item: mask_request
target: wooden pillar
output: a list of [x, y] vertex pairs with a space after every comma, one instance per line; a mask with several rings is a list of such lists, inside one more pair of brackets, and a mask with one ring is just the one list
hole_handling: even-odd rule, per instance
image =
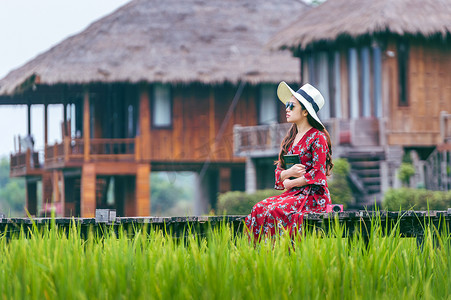
[[245, 187], [246, 193], [251, 194], [256, 192], [257, 188], [257, 174], [255, 160], [250, 157], [246, 157], [245, 176]]
[[219, 191], [220, 193], [224, 193], [230, 191], [231, 189], [231, 169], [229, 168], [220, 168], [219, 171]]
[[216, 151], [216, 131], [215, 124], [216, 120], [215, 115], [215, 100], [214, 87], [212, 86], [210, 87], [209, 102], [209, 138], [211, 146], [210, 153], [211, 157], [209, 158], [213, 160], [217, 158]]
[[27, 134], [30, 135], [31, 135], [31, 104], [27, 104]]
[[59, 183], [58, 185], [59, 180], [58, 171], [56, 170], [54, 170], [52, 175], [53, 187], [53, 193], [52, 191], [53, 197], [53, 202], [56, 203], [60, 201], [60, 196]]
[[96, 201], [96, 178], [95, 165], [92, 163], [85, 163], [82, 168], [81, 197], [81, 204], [80, 202], [81, 210], [81, 217], [88, 218], [95, 217]]
[[124, 215], [122, 216], [128, 217], [137, 216], [136, 209], [136, 176], [125, 176], [121, 182], [123, 182], [123, 202], [124, 200], [123, 207]]
[[137, 166], [136, 179], [136, 216], [150, 216], [150, 183], [149, 179], [150, 171], [150, 164], [140, 164]]
[[84, 152], [84, 161], [87, 162], [90, 160], [90, 102], [89, 91], [88, 87], [86, 87], [84, 93], [83, 115], [83, 130]]
[[64, 138], [68, 136], [68, 132], [67, 119], [67, 105], [64, 99], [63, 110], [63, 136]]
[[48, 105], [46, 104], [44, 104], [44, 141], [45, 149], [48, 144]]
[[140, 137], [141, 135], [140, 142], [141, 150], [140, 152], [142, 156], [140, 157], [145, 161], [150, 160], [151, 151], [150, 142], [151, 142], [150, 135], [150, 101], [148, 89], [147, 85], [143, 84], [140, 88], [139, 109], [139, 121]]
[[26, 208], [28, 212], [28, 214], [32, 216], [36, 216], [37, 214], [37, 185], [36, 181], [27, 181], [26, 184]]

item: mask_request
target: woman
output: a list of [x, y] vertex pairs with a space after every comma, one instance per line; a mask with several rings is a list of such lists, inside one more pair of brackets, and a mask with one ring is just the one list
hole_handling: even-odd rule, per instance
[[[268, 198], [256, 204], [244, 221], [256, 240], [264, 236], [273, 235], [277, 232], [283, 233], [282, 228], [288, 230], [291, 235], [301, 232], [304, 212], [325, 212], [327, 204], [331, 203], [326, 177], [330, 174], [333, 165], [331, 156], [332, 152], [329, 134], [316, 114], [324, 104], [324, 99], [318, 90], [309, 84], [305, 84], [296, 93], [284, 82], [280, 82], [277, 91], [278, 98], [286, 105], [286, 114], [287, 122], [293, 123], [282, 143], [275, 173], [275, 188], [280, 190], [287, 189], [284, 193], [278, 196]], [[288, 154], [298, 154], [301, 162], [286, 170], [284, 158]]]

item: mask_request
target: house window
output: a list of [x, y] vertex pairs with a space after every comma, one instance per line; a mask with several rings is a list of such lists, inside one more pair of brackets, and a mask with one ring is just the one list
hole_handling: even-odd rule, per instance
[[276, 88], [274, 85], [268, 84], [264, 84], [260, 86], [259, 107], [258, 122], [260, 124], [266, 124], [277, 123], [278, 119], [277, 107]]
[[400, 106], [407, 106], [408, 104], [407, 86], [408, 80], [408, 45], [406, 41], [399, 41], [397, 46], [398, 58], [398, 73], [399, 95], [399, 102], [398, 102]]
[[153, 90], [152, 115], [152, 123], [153, 127], [162, 128], [167, 128], [171, 127], [172, 123], [172, 99], [170, 93], [170, 86], [161, 84], [155, 84]]

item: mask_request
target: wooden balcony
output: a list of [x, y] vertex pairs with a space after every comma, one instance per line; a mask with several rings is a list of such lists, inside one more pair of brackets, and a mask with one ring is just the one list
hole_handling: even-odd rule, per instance
[[[66, 167], [80, 167], [85, 161], [98, 162], [127, 162], [136, 161], [139, 157], [136, 144], [137, 145], [139, 137], [134, 138], [116, 139], [90, 139], [88, 147], [84, 147], [86, 146], [83, 139], [67, 138], [61, 143], [50, 145], [45, 148], [45, 162], [44, 166], [46, 169], [50, 169]], [[86, 149], [90, 152], [85, 153]]]
[[[281, 143], [291, 125], [288, 123], [276, 124], [243, 127], [239, 125], [234, 125], [234, 155], [239, 156], [264, 157], [277, 156], [279, 152]], [[331, 136], [331, 141], [334, 146], [345, 146], [369, 148], [380, 146], [384, 144], [384, 135], [379, 134], [384, 131], [382, 125], [379, 119], [373, 118], [357, 119], [351, 120], [331, 119], [323, 122]]]
[[42, 172], [41, 164], [39, 160], [39, 152], [33, 152], [29, 149], [25, 152], [21, 152], [10, 155], [10, 177], [33, 176], [41, 176]]

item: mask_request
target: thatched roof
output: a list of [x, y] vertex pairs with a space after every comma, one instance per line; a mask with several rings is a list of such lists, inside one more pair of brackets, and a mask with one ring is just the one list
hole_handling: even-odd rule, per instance
[[166, 0], [162, 1], [150, 0], [135, 0], [96, 22], [80, 33], [68, 38], [7, 75], [4, 79], [0, 80], [0, 95], [10, 94], [22, 84], [31, 78], [43, 85], [64, 84], [79, 84], [97, 82], [165, 82], [182, 83], [195, 82], [208, 83], [236, 82], [243, 80], [253, 83], [264, 82], [295, 81], [299, 79], [298, 61], [288, 52], [278, 52], [270, 53], [264, 46], [277, 31], [291, 23], [296, 17], [293, 11], [299, 13], [309, 8], [298, 0]]
[[297, 48], [304, 49], [308, 46], [320, 42], [332, 42], [341, 37], [348, 37], [355, 38], [366, 35], [371, 35], [379, 33], [391, 33], [401, 35], [416, 35], [427, 37], [439, 35], [447, 38], [451, 32], [451, 0], [329, 0], [324, 3], [310, 10], [296, 21], [278, 33], [268, 44], [273, 48]]

